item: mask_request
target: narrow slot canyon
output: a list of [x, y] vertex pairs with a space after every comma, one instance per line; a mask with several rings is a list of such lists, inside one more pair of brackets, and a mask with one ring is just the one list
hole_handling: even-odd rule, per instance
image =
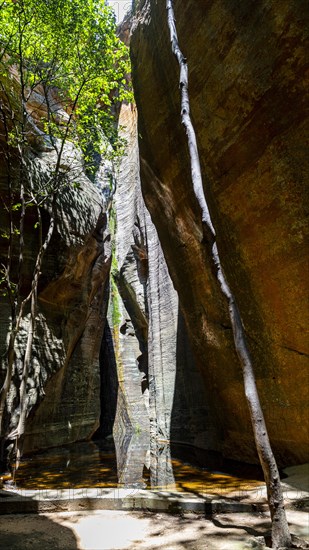
[[[231, 550], [309, 548], [308, 517], [309, 482], [308, 245], [308, 96], [306, 76], [306, 48], [309, 32], [309, 9], [304, 0], [269, 0], [237, 2], [233, 0], [135, 0], [123, 2], [51, 0], [5, 0], [0, 8], [0, 466], [0, 549], [30, 549], [30, 534], [22, 543], [26, 514], [46, 519], [46, 531], [34, 535], [34, 550], [42, 543], [64, 550], [146, 549]], [[121, 521], [136, 522], [136, 534], [117, 542]], [[82, 534], [97, 513], [100, 542]], [[101, 530], [113, 522], [115, 513], [114, 540]], [[20, 531], [13, 521], [20, 513]]]

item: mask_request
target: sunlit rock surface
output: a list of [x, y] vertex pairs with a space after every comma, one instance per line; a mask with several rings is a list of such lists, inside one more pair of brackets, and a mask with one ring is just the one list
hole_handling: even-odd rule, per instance
[[[180, 46], [188, 60], [192, 118], [196, 130], [206, 194], [217, 234], [219, 251], [227, 278], [238, 302], [252, 356], [262, 403], [273, 447], [280, 465], [308, 460], [308, 312], [307, 226], [305, 208], [307, 201], [308, 158], [305, 143], [308, 132], [308, 92], [305, 80], [305, 42], [308, 26], [308, 9], [305, 1], [282, 0], [280, 7], [266, 0], [260, 2], [215, 0], [211, 2], [175, 0], [174, 7]], [[139, 117], [139, 143], [141, 159], [143, 195], [158, 233], [172, 280], [177, 290], [195, 359], [203, 375], [209, 413], [208, 418], [214, 428], [208, 448], [220, 448], [228, 456], [250, 461], [256, 460], [251, 427], [244, 396], [241, 369], [235, 353], [227, 306], [221, 295], [212, 271], [209, 251], [203, 241], [199, 209], [192, 191], [186, 136], [181, 124], [179, 94], [179, 67], [172, 53], [166, 19], [165, 3], [148, 0], [135, 20], [131, 44], [134, 86]]]
[[143, 204], [140, 189], [138, 169], [138, 154], [136, 132], [136, 114], [132, 106], [122, 105], [118, 123], [124, 127], [123, 134], [127, 142], [127, 154], [122, 161], [117, 179], [117, 189], [113, 202], [115, 253], [115, 257], [112, 269], [111, 298], [111, 320], [117, 368], [118, 382], [117, 412], [113, 430], [123, 432], [125, 438], [128, 430], [139, 431], [149, 431], [149, 421], [148, 408], [149, 396], [147, 379], [148, 357], [147, 353], [148, 321], [146, 306], [147, 258], [146, 249]]
[[[160, 459], [164, 461], [166, 443], [170, 438], [205, 446], [205, 432], [211, 428], [206, 412], [205, 398], [200, 375], [196, 368], [189, 346], [184, 325], [180, 319], [177, 294], [171, 281], [156, 231], [142, 198], [139, 170], [139, 154], [137, 142], [137, 117], [135, 107], [124, 104], [121, 109], [119, 123], [124, 128], [123, 134], [127, 142], [127, 155], [122, 161], [117, 179], [117, 189], [114, 199], [115, 231], [115, 261], [112, 268], [111, 312], [109, 316], [112, 324], [119, 386], [114, 434], [117, 443], [115, 448], [130, 448], [130, 454], [137, 452], [141, 439], [145, 443], [148, 433], [148, 449], [152, 457], [151, 476], [160, 477], [157, 471], [161, 467], [153, 462]], [[132, 438], [132, 434], [145, 434], [140, 438]], [[157, 446], [162, 447], [159, 455]]]

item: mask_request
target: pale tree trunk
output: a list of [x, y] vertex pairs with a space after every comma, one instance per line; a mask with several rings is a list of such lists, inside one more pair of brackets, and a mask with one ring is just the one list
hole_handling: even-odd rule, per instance
[[291, 538], [284, 508], [284, 502], [280, 478], [275, 458], [272, 451], [257, 389], [253, 366], [246, 340], [244, 328], [236, 302], [223, 272], [216, 242], [216, 234], [211, 219], [204, 192], [198, 151], [195, 132], [190, 115], [190, 105], [188, 89], [188, 70], [187, 61], [179, 47], [172, 0], [166, 0], [167, 14], [172, 50], [178, 61], [180, 69], [181, 112], [182, 122], [186, 131], [191, 164], [191, 174], [194, 193], [202, 211], [202, 221], [204, 230], [212, 247], [212, 260], [215, 264], [217, 277], [222, 292], [228, 300], [231, 323], [233, 331], [235, 347], [242, 367], [245, 393], [250, 413], [251, 420], [257, 451], [263, 471], [267, 488], [268, 501], [272, 523], [272, 548], [277, 549], [284, 547], [291, 547]]

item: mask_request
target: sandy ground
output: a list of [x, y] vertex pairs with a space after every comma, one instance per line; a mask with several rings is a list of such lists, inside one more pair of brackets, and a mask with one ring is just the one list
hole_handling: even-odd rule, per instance
[[[209, 520], [200, 515], [189, 514], [178, 516], [140, 512], [126, 512], [105, 510], [105, 511], [48, 513], [39, 515], [34, 514], [22, 515], [5, 515], [0, 518], [0, 550], [117, 550], [153, 550], [157, 549], [176, 550], [243, 550], [252, 548], [252, 538], [266, 533], [270, 526], [267, 514], [247, 514], [243, 513], [219, 514]], [[288, 518], [292, 533], [304, 538], [309, 538], [309, 514], [302, 511], [288, 510]]]

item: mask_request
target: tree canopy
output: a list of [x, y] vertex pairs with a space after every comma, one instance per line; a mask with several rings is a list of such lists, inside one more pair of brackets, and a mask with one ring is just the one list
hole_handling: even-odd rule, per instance
[[[110, 107], [115, 100], [131, 99], [126, 80], [126, 75], [129, 71], [129, 58], [127, 49], [117, 37], [114, 16], [111, 8], [107, 6], [104, 0], [5, 0], [0, 5], [0, 78], [11, 74], [11, 78], [20, 79], [19, 91], [24, 110], [29, 96], [39, 86], [43, 86], [48, 101], [48, 92], [52, 89], [57, 89], [59, 104], [50, 106], [48, 119], [41, 122], [45, 132], [52, 137], [62, 139], [65, 131], [67, 140], [78, 141], [85, 153], [91, 143], [92, 148], [99, 148], [101, 131], [117, 146], [117, 140]], [[64, 119], [59, 125], [59, 112], [65, 110], [75, 123], [68, 125]]]

